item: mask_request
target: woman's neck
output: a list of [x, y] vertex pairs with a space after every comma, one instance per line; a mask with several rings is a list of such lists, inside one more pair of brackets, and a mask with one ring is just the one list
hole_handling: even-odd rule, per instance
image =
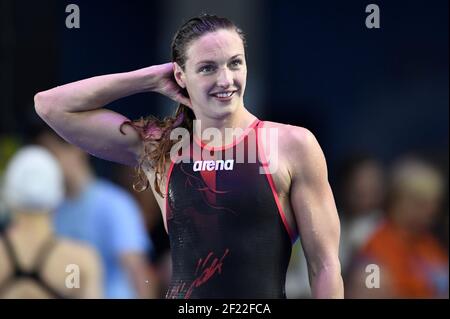
[[[242, 107], [237, 111], [229, 116], [220, 119], [212, 118], [200, 118], [198, 122], [196, 120], [197, 126], [194, 130], [195, 138], [214, 147], [227, 145], [233, 142], [233, 138], [237, 138], [240, 136], [232, 133], [233, 129], [242, 129], [242, 132], [252, 124], [256, 120], [256, 116], [252, 115], [246, 108]], [[221, 140], [214, 138], [208, 134], [204, 134], [205, 130], [209, 129], [214, 128], [216, 132], [220, 132]]]

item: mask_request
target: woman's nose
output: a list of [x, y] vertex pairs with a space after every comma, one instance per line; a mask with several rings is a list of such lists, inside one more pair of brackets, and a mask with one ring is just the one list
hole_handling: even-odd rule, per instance
[[226, 88], [232, 85], [233, 83], [233, 81], [232, 72], [226, 68], [220, 70], [218, 75], [217, 82], [217, 86], [224, 88]]

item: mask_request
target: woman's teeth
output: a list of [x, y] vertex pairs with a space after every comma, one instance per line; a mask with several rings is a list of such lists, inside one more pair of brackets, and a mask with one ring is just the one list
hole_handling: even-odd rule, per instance
[[225, 92], [223, 93], [219, 93], [215, 94], [215, 96], [221, 98], [229, 97], [235, 92]]

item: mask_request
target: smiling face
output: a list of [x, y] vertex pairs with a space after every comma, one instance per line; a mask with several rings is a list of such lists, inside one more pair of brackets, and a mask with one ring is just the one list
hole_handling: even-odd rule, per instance
[[184, 70], [177, 64], [175, 64], [175, 77], [178, 83], [181, 87], [186, 88], [192, 103], [192, 107], [197, 119], [202, 119], [206, 118], [215, 119], [222, 119], [230, 115], [243, 106], [243, 97], [245, 89], [247, 71], [245, 57], [245, 52], [243, 42], [238, 33], [233, 30], [223, 29], [213, 32], [207, 33], [192, 42], [188, 47], [186, 51], [186, 62]]

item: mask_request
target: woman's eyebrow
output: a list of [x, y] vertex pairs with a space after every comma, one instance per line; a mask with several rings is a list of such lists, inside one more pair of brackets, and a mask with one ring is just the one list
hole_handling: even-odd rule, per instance
[[235, 55], [228, 60], [230, 60], [234, 59], [240, 56], [243, 56], [243, 54], [237, 54]]
[[[216, 61], [208, 60], [204, 60], [197, 62], [196, 65], [203, 64], [212, 64], [216, 63]], [[231, 60], [236, 58], [240, 56], [243, 56], [243, 54], [237, 54], [233, 56], [228, 60]]]

